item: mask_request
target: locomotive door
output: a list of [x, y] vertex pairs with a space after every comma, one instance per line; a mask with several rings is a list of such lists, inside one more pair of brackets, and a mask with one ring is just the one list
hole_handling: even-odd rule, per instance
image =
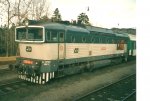
[[64, 38], [64, 32], [59, 32], [58, 35], [58, 42], [59, 40], [58, 45], [58, 59], [64, 59], [65, 57], [65, 53], [64, 55], [65, 51]]

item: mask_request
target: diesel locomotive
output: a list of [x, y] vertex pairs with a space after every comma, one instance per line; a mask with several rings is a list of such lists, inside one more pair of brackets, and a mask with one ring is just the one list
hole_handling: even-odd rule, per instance
[[16, 28], [15, 35], [15, 41], [18, 42], [20, 55], [16, 60], [15, 66], [18, 72], [19, 78], [32, 82], [40, 84], [44, 84], [50, 80], [54, 78], [63, 77], [61, 76], [69, 75], [82, 72], [85, 70], [92, 71], [93, 69], [108, 65], [113, 64], [119, 63], [123, 61], [127, 61], [129, 57], [136, 57], [136, 40], [134, 35], [122, 34], [118, 34], [113, 32], [112, 30], [98, 27], [90, 26], [81, 27], [79, 26], [69, 25], [58, 23], [48, 23], [50, 24], [32, 25], [20, 26]]

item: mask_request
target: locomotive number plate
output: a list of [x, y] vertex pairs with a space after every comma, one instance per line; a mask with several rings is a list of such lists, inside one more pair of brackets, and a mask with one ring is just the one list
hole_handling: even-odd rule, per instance
[[32, 52], [32, 47], [30, 46], [26, 46], [26, 52]]

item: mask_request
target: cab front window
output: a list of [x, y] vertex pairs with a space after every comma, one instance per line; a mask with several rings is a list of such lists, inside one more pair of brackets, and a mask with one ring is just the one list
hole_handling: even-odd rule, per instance
[[16, 28], [16, 41], [43, 41], [43, 28], [39, 27], [22, 27], [20, 28]]
[[43, 32], [42, 28], [40, 29], [34, 28], [30, 28], [32, 29], [28, 29], [28, 37], [27, 35], [28, 40], [37, 40], [42, 41], [43, 37]]

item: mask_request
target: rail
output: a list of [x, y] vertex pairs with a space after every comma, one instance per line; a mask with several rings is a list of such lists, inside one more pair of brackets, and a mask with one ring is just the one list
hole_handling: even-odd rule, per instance
[[[125, 77], [117, 81], [118, 82], [111, 83], [107, 85], [97, 89], [86, 94], [82, 96], [76, 98], [72, 101], [86, 101], [81, 99], [84, 99], [90, 96], [91, 95], [101, 91], [102, 90], [107, 88], [120, 82], [126, 79], [135, 75], [136, 74], [132, 74], [130, 75]], [[121, 98], [124, 99], [120, 101], [126, 101], [126, 99], [127, 99], [133, 95], [135, 94], [135, 89], [134, 92], [133, 92], [129, 94], [124, 98], [125, 97]], [[96, 100], [93, 98], [94, 99], [89, 99], [91, 100], [98, 101]], [[110, 100], [109, 98], [108, 100]], [[87, 101], [88, 101], [88, 100], [87, 99]]]

